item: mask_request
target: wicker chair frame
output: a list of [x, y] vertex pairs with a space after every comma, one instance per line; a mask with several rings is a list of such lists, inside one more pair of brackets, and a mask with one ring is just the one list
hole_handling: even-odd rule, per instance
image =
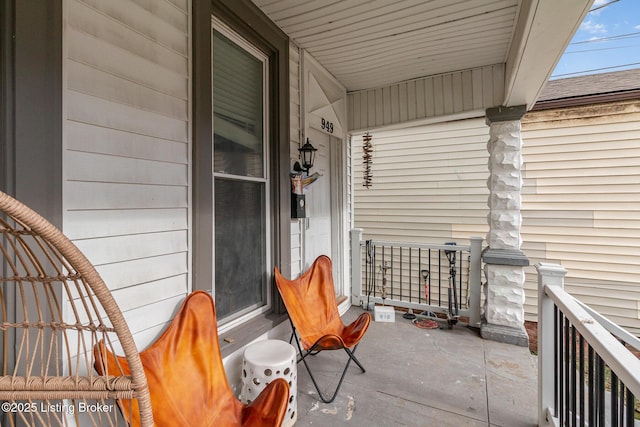
[[[27, 206], [4, 193], [0, 192], [0, 314], [0, 359], [2, 363], [0, 381], [0, 425], [18, 426], [125, 425], [115, 403], [122, 399], [137, 399], [142, 426], [153, 426], [153, 419], [147, 382], [137, 348], [123, 315], [106, 285], [94, 267], [77, 247], [58, 229]], [[132, 375], [110, 371], [102, 377], [93, 367], [104, 365], [104, 361], [94, 359], [93, 346], [101, 340], [114, 352], [124, 353]]]

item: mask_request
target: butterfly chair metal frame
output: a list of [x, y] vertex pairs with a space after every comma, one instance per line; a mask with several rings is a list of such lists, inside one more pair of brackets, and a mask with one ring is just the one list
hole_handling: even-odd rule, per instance
[[[325, 256], [320, 256], [314, 262], [311, 267], [297, 279], [293, 280], [285, 279], [276, 266], [275, 271], [276, 283], [288, 312], [292, 330], [291, 340], [295, 339], [300, 355], [298, 362], [303, 361], [321, 400], [326, 403], [330, 403], [334, 401], [339, 391], [351, 362], [355, 362], [364, 374], [366, 370], [354, 354], [370, 323], [371, 317], [369, 313], [363, 313], [353, 322], [347, 326], [342, 322], [337, 307], [333, 282], [331, 260]], [[306, 359], [310, 355], [315, 355], [325, 350], [340, 350], [344, 350], [348, 357], [347, 361], [335, 390], [331, 396], [325, 396], [322, 392], [312, 371]]]
[[[0, 191], [0, 352], [2, 357], [0, 369], [0, 399], [5, 410], [0, 415], [0, 424], [11, 426], [123, 425], [114, 403], [119, 399], [135, 400], [137, 413], [143, 427], [154, 425], [147, 381], [134, 340], [122, 314], [111, 293], [96, 270], [80, 250], [57, 228], [24, 204]], [[117, 348], [126, 355], [125, 359], [131, 370], [125, 374], [118, 365], [106, 375], [98, 375], [93, 368], [94, 364], [102, 362], [95, 360], [91, 347], [101, 339], [109, 349]], [[88, 410], [83, 412], [81, 408], [103, 408], [105, 412]]]

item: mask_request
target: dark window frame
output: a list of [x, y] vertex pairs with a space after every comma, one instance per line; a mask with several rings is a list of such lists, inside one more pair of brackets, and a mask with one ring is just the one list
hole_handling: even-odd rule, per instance
[[63, 96], [63, 75], [62, 70], [63, 56], [62, 41], [63, 13], [62, 0], [53, 0], [42, 3], [35, 1], [5, 0], [0, 7], [0, 59], [1, 81], [0, 100], [2, 107], [0, 122], [0, 134], [2, 141], [0, 148], [0, 160], [2, 167], [0, 182], [1, 188], [38, 212], [59, 228], [62, 224], [62, 195], [63, 177], [62, 166], [63, 144], [62, 138], [63, 116], [62, 102]]
[[[214, 280], [212, 264], [213, 237], [212, 158], [211, 41], [211, 17], [215, 16], [269, 57], [269, 87], [273, 94], [269, 100], [270, 121], [269, 126], [270, 145], [268, 163], [271, 177], [270, 198], [271, 238], [269, 242], [274, 265], [278, 265], [286, 276], [290, 274], [291, 255], [289, 181], [289, 101], [289, 38], [249, 0], [229, 0], [197, 1], [193, 3], [193, 57], [192, 61], [193, 123], [193, 289], [211, 290]], [[264, 323], [274, 325], [281, 321], [284, 310], [271, 279], [273, 296], [273, 314], [256, 318], [261, 323], [254, 331], [264, 330]], [[245, 339], [234, 340], [242, 343]]]
[[[32, 0], [5, 0], [0, 3], [0, 189], [15, 197], [41, 214], [57, 227], [62, 228], [63, 186], [62, 158], [63, 150], [62, 130], [63, 124], [62, 94], [63, 88], [63, 48], [63, 9], [62, 0], [54, 0], [43, 2]], [[0, 358], [7, 351], [8, 370], [12, 370], [15, 359], [11, 354], [15, 337], [11, 333], [7, 338], [8, 346], [5, 350], [0, 344]], [[15, 287], [8, 286], [4, 291], [5, 301], [14, 301]], [[6, 316], [8, 320], [15, 319], [16, 307], [8, 304]], [[0, 412], [0, 426], [4, 420], [4, 415]]]

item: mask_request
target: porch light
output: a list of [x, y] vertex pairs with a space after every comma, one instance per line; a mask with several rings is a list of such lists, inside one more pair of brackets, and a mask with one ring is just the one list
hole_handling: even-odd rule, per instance
[[300, 153], [302, 161], [302, 166], [298, 161], [294, 165], [294, 171], [301, 171], [306, 170], [307, 175], [309, 175], [309, 171], [313, 166], [314, 161], [315, 153], [317, 149], [311, 145], [308, 137], [305, 144], [300, 148], [298, 150]]

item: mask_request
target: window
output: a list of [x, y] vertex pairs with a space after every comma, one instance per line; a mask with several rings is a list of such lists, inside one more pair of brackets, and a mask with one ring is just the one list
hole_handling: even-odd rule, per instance
[[213, 150], [212, 176], [213, 184], [213, 246], [213, 271], [214, 277], [213, 294], [216, 302], [217, 316], [220, 324], [229, 326], [270, 309], [271, 305], [271, 294], [268, 279], [272, 265], [270, 253], [269, 199], [268, 148], [268, 57], [230, 29], [214, 19], [212, 44]]

